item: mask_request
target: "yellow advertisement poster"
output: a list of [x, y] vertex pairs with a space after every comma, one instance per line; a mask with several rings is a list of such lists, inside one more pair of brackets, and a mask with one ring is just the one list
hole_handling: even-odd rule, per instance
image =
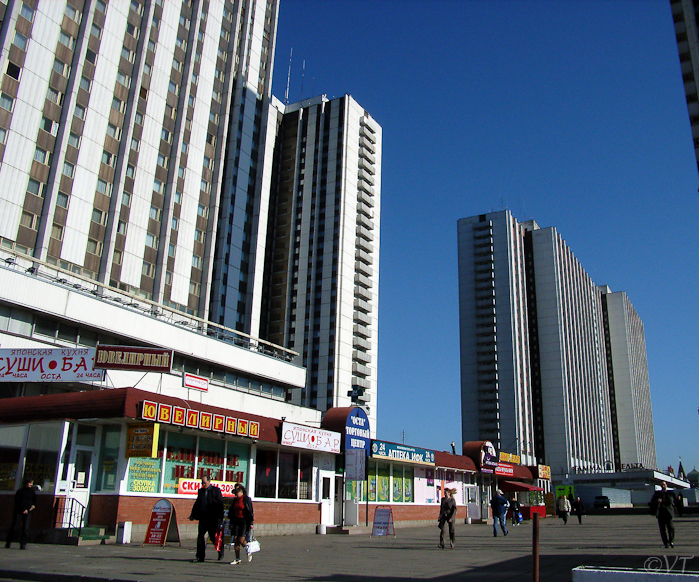
[[148, 457], [153, 458], [157, 457], [159, 432], [159, 424], [155, 423], [148, 423], [146, 424], [137, 424], [129, 425], [127, 431], [127, 437], [126, 458], [137, 457]]

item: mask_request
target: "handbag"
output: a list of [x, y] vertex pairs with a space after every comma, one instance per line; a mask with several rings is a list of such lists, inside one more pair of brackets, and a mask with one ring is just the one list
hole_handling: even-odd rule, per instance
[[224, 525], [220, 525], [215, 535], [214, 543], [214, 547], [216, 551], [220, 552], [223, 550], [224, 530]]
[[521, 512], [517, 512], [517, 519], [518, 523], [522, 523], [523, 521], [523, 516]]
[[247, 554], [249, 555], [260, 551], [260, 545], [259, 541], [255, 538], [254, 537], [247, 543], [246, 548]]

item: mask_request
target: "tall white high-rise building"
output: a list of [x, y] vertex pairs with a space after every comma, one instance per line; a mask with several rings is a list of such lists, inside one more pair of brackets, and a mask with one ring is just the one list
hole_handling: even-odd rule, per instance
[[555, 228], [541, 228], [533, 221], [519, 223], [508, 210], [458, 220], [462, 427], [464, 441], [488, 439], [499, 449], [521, 455], [523, 463], [550, 465], [554, 477], [572, 473], [620, 469], [623, 464], [642, 463], [647, 469], [656, 467], [649, 385], [642, 324], [625, 295], [607, 293], [596, 286]]

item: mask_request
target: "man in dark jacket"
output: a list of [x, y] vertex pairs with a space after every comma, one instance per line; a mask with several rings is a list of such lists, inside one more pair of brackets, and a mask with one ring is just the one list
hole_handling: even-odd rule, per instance
[[[205, 558], [206, 545], [205, 536], [207, 532], [211, 541], [215, 543], [216, 534], [223, 520], [224, 512], [222, 493], [218, 487], [211, 484], [208, 476], [201, 477], [201, 485], [189, 519], [192, 520], [199, 520], [196, 557], [192, 562], [204, 562]], [[220, 561], [223, 557], [223, 545], [217, 554]]]
[[12, 525], [8, 533], [5, 547], [10, 548], [15, 531], [19, 526], [20, 534], [20, 549], [26, 549], [31, 512], [35, 509], [36, 503], [36, 492], [35, 492], [32, 479], [25, 479], [22, 488], [18, 489], [15, 495], [14, 506], [14, 513]]
[[506, 527], [506, 516], [509, 503], [503, 495], [502, 491], [498, 488], [490, 503], [493, 515], [493, 529], [494, 537], [497, 537], [497, 525], [499, 520], [504, 536], [507, 536], [509, 532]]
[[676, 500], [673, 492], [667, 489], [667, 483], [663, 481], [661, 484], [661, 490], [656, 491], [651, 501], [651, 508], [658, 521], [662, 541], [663, 541], [665, 548], [674, 547], [674, 540], [675, 530], [673, 522], [673, 513]]

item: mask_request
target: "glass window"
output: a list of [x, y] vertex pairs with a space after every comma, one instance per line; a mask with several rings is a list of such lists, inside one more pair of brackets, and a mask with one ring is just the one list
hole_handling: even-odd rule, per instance
[[295, 453], [280, 451], [279, 456], [279, 492], [278, 497], [285, 499], [297, 499], [298, 472], [297, 470], [298, 464], [298, 455]]
[[59, 191], [57, 195], [56, 204], [61, 207], [64, 208], [68, 208], [69, 201], [69, 197], [66, 193], [62, 192]]
[[377, 466], [376, 494], [379, 502], [390, 502], [390, 468], [388, 464], [383, 464]]
[[199, 438], [199, 445], [196, 479], [201, 479], [202, 476], [208, 475], [211, 480], [222, 481], [224, 476], [224, 472], [223, 468], [225, 441], [206, 438]]
[[[144, 457], [130, 457], [127, 473], [127, 491], [134, 492], [159, 493], [160, 489], [162, 466], [163, 445], [165, 438], [165, 434], [161, 433], [159, 441], [158, 458]], [[177, 488], [170, 493], [177, 493]]]
[[299, 499], [304, 499], [309, 500], [313, 499], [312, 483], [313, 481], [313, 456], [310, 454], [302, 454], [300, 455], [299, 492]]
[[104, 426], [102, 432], [102, 442], [95, 487], [95, 491], [115, 491], [117, 486], [117, 472], [121, 432], [121, 426]]
[[277, 452], [273, 450], [258, 449], [256, 457], [256, 470], [255, 497], [272, 498], [276, 497]]
[[32, 22], [34, 18], [34, 10], [29, 6], [25, 3], [23, 1], [22, 6], [20, 12], [21, 16], [22, 16], [29, 21]]
[[194, 466], [196, 451], [196, 437], [172, 432], [167, 433], [167, 451], [165, 462], [163, 490], [163, 494], [176, 494], [178, 490], [178, 483], [180, 478], [194, 479]]
[[0, 93], [0, 107], [12, 112], [14, 102], [13, 98], [5, 93]]
[[57, 468], [63, 435], [64, 423], [59, 423], [35, 424], [30, 425], [29, 436], [26, 453], [23, 480], [29, 478], [34, 480], [34, 484], [40, 486], [43, 492], [55, 492], [55, 485]]
[[25, 36], [16, 31], [15, 32], [13, 44], [22, 50], [26, 51], [28, 40]]
[[14, 491], [16, 478], [19, 467], [19, 462], [22, 444], [24, 439], [25, 430], [25, 426], [8, 426], [0, 428], [0, 491]]

